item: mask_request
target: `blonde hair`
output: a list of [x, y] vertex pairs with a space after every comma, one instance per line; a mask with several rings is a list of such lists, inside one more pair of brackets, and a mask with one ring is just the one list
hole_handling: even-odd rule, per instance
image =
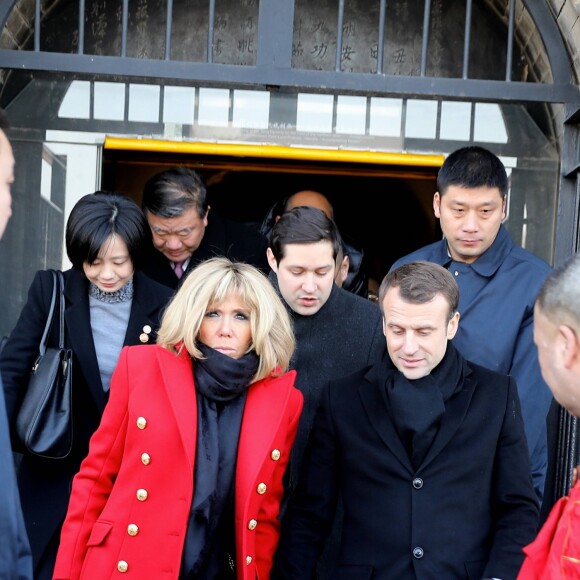
[[249, 350], [254, 349], [259, 358], [259, 366], [252, 383], [272, 374], [276, 375], [287, 371], [295, 346], [295, 340], [289, 315], [284, 305], [266, 276], [254, 266], [240, 262], [234, 262], [224, 257], [215, 257], [202, 262], [192, 270], [170, 302], [162, 318], [156, 344], [180, 354], [183, 346], [194, 360], [202, 358], [202, 354], [198, 348], [196, 342], [203, 319], [210, 306], [221, 304], [231, 293], [236, 293], [250, 313], [252, 343]]

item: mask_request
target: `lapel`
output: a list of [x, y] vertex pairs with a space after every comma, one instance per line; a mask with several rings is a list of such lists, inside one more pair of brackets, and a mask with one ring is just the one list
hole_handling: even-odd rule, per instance
[[65, 273], [65, 319], [67, 338], [67, 346], [74, 345], [74, 352], [79, 364], [72, 373], [82, 373], [90, 393], [98, 408], [102, 412], [107, 401], [107, 395], [103, 389], [98, 366], [90, 321], [90, 314], [88, 294], [88, 283], [83, 274], [73, 268]]
[[[74, 345], [74, 351], [80, 367], [76, 372], [82, 372], [90, 392], [97, 405], [98, 409], [102, 412], [108, 399], [108, 394], [103, 390], [93, 338], [90, 320], [90, 310], [88, 292], [88, 283], [83, 274], [73, 269], [68, 271], [65, 277], [65, 298], [66, 302], [65, 319], [69, 346]], [[140, 336], [144, 331], [144, 326], [149, 325], [151, 330], [149, 343], [154, 343], [158, 322], [157, 313], [165, 306], [166, 301], [160, 300], [151, 289], [146, 276], [137, 272], [134, 277], [134, 294], [128, 324], [124, 341], [124, 345], [132, 345], [141, 344]], [[168, 290], [168, 299], [172, 291]]]
[[176, 420], [176, 424], [180, 433], [184, 452], [187, 457], [189, 472], [193, 474], [197, 437], [197, 401], [194, 383], [191, 359], [184, 347], [182, 354], [178, 356], [164, 348], [155, 346], [152, 350], [157, 358], [163, 385], [167, 394], [167, 398]]
[[134, 293], [126, 334], [124, 340], [124, 345], [135, 345], [143, 343], [140, 338], [143, 333], [147, 325], [151, 327], [150, 333], [146, 333], [149, 339], [147, 343], [151, 344], [155, 342], [156, 334], [159, 325], [158, 314], [161, 309], [167, 304], [170, 294], [169, 290], [167, 300], [159, 300], [156, 294], [151, 289], [148, 278], [140, 272], [134, 273]]
[[387, 377], [381, 378], [379, 371], [382, 365], [375, 365], [365, 374], [366, 383], [359, 387], [359, 394], [371, 424], [383, 441], [405, 469], [411, 473], [415, 473], [427, 467], [447, 445], [460, 427], [464, 420], [473, 396], [476, 382], [467, 364], [463, 388], [447, 402], [444, 416], [436, 436], [424, 460], [417, 470], [414, 469], [403, 444], [400, 439], [392, 421], [389, 416], [388, 401], [384, 386]]
[[387, 378], [380, 376], [379, 370], [384, 367], [380, 364], [376, 364], [368, 370], [364, 377], [365, 381], [358, 389], [360, 398], [368, 416], [369, 421], [387, 447], [406, 470], [413, 474], [414, 470], [406, 450], [398, 435], [390, 416], [384, 384]]
[[464, 361], [465, 374], [464, 383], [461, 390], [447, 401], [444, 415], [440, 426], [436, 436], [426, 456], [419, 469], [423, 469], [437, 457], [451, 440], [464, 421], [472, 399], [476, 385], [476, 381], [471, 371], [468, 366]]
[[[253, 487], [259, 476], [265, 458], [270, 456], [272, 450], [273, 438], [284, 420], [284, 416], [291, 390], [282, 386], [285, 384], [290, 385], [294, 383], [296, 371], [289, 372], [275, 379], [271, 378], [264, 379], [254, 384], [249, 388], [242, 420], [238, 449], [236, 476], [236, 514], [241, 516], [245, 507], [245, 501], [252, 496]], [[282, 384], [276, 385], [277, 381]]]

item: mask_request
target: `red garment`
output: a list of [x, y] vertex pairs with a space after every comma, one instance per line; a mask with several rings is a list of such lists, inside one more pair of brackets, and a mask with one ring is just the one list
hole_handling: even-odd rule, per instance
[[571, 490], [568, 496], [560, 498], [553, 507], [546, 521], [534, 541], [523, 549], [526, 556], [517, 580], [580, 580], [580, 481]]
[[[193, 493], [194, 464], [197, 434], [196, 396], [190, 356], [178, 356], [156, 344], [123, 348], [111, 383], [110, 396], [100, 426], [92, 437], [88, 455], [74, 479], [69, 507], [61, 535], [54, 579], [105, 580], [122, 576], [118, 572], [126, 572], [128, 578], [159, 580], [177, 580]], [[303, 396], [294, 386], [295, 370], [278, 377], [270, 377], [253, 384], [248, 390], [240, 432], [235, 480], [236, 571], [238, 580], [268, 579], [279, 536], [278, 514], [283, 492], [283, 478], [303, 405]]]

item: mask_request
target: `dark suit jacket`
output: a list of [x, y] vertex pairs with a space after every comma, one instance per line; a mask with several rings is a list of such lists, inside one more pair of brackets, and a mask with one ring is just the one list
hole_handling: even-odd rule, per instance
[[[70, 456], [63, 460], [44, 460], [25, 454], [20, 464], [18, 478], [23, 512], [35, 564], [64, 519], [69, 499], [71, 481], [87, 452], [89, 439], [98, 426], [108, 397], [102, 386], [91, 329], [88, 290], [88, 282], [81, 272], [73, 269], [65, 272], [65, 323], [66, 343], [73, 351], [73, 449]], [[0, 362], [9, 419], [13, 426], [19, 401], [26, 387], [29, 371], [38, 353], [38, 346], [46, 323], [52, 292], [52, 278], [46, 270], [37, 272], [29, 290], [27, 302], [2, 352]], [[134, 274], [134, 295], [124, 345], [140, 344], [140, 336], [146, 324], [152, 327], [150, 343], [154, 342], [162, 311], [172, 295], [172, 291], [139, 273]], [[58, 328], [52, 328], [48, 345], [58, 345]]]
[[[181, 279], [184, 280], [189, 272], [202, 261], [215, 256], [226, 256], [233, 260], [249, 263], [257, 267], [267, 275], [270, 269], [267, 259], [268, 240], [265, 236], [250, 227], [226, 218], [210, 210], [208, 218], [208, 223], [200, 245], [193, 254]], [[179, 282], [168, 259], [151, 244], [142, 268], [143, 272], [151, 278], [164, 285], [174, 289], [178, 287]]]
[[322, 541], [332, 520], [337, 494], [341, 492], [344, 509], [344, 518], [338, 567], [331, 576], [334, 580], [343, 579], [404, 580], [413, 578], [438, 580], [495, 578], [514, 580], [523, 559], [522, 547], [535, 537], [538, 515], [516, 385], [510, 377], [467, 363], [468, 368], [463, 388], [447, 402], [445, 415], [431, 447], [419, 468], [415, 470], [390, 418], [384, 373], [379, 377], [380, 364], [329, 384], [325, 391], [305, 458], [300, 483], [283, 520], [281, 537], [272, 578], [292, 578], [302, 580], [311, 579]]

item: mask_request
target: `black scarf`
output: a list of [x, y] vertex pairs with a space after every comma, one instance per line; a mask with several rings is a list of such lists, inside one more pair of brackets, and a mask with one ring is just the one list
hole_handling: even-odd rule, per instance
[[461, 389], [463, 383], [464, 369], [462, 358], [451, 342], [448, 342], [446, 353], [437, 367], [427, 376], [414, 380], [408, 380], [402, 373], [397, 371], [388, 378], [385, 385], [393, 422], [415, 469], [419, 467], [426, 455], [436, 435], [445, 411], [445, 404], [454, 393]]
[[[259, 360], [254, 350], [239, 359], [232, 358], [199, 342], [198, 347], [205, 358], [196, 360], [193, 369], [195, 386], [197, 394], [198, 430], [197, 447], [194, 472], [194, 494], [188, 524], [182, 561], [181, 578], [218, 578], [225, 555], [224, 538], [220, 533], [222, 514], [226, 511], [233, 487], [238, 441], [247, 389], [258, 368]], [[226, 530], [233, 533], [233, 519]]]

